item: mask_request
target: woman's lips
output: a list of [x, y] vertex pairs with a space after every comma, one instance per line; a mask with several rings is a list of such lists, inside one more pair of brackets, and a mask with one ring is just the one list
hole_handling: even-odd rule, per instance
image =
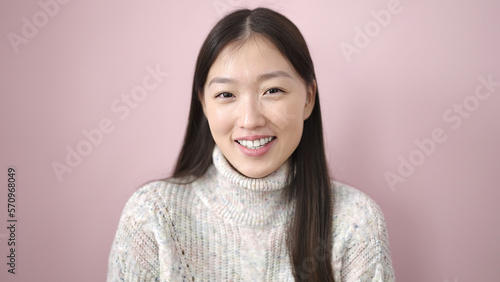
[[276, 136], [267, 136], [261, 135], [263, 136], [249, 136], [236, 139], [235, 142], [240, 150], [247, 156], [256, 157], [262, 156], [268, 152], [276, 141]]

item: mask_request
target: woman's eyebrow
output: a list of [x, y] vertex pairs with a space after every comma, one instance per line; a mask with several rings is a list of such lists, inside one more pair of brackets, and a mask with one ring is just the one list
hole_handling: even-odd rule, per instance
[[293, 79], [293, 77], [288, 73], [284, 71], [273, 71], [271, 72], [259, 75], [258, 80], [259, 81], [271, 79], [277, 77], [287, 77]]
[[[285, 77], [293, 79], [293, 77], [288, 73], [284, 71], [271, 71], [273, 72], [266, 73], [259, 75], [257, 80], [260, 81], [266, 80], [278, 77]], [[215, 77], [209, 82], [208, 86], [209, 86], [213, 83], [226, 83], [233, 84], [237, 82], [233, 79], [225, 77]]]

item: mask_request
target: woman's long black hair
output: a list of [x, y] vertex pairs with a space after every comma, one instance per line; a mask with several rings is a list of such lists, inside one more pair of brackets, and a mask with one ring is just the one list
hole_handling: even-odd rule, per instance
[[[198, 55], [193, 82], [190, 112], [186, 135], [173, 175], [174, 178], [184, 177], [197, 178], [205, 173], [212, 162], [211, 156], [215, 145], [207, 120], [203, 112], [199, 94], [203, 95], [204, 86], [210, 68], [222, 49], [230, 43], [243, 42], [253, 35], [261, 35], [271, 41], [291, 64], [307, 85], [315, 83], [316, 79], [313, 64], [306, 42], [298, 29], [289, 19], [278, 13], [266, 8], [257, 8], [253, 10], [246, 9], [238, 10], [226, 16], [215, 25], [204, 42]], [[333, 206], [330, 182], [324, 149], [322, 123], [318, 91], [316, 87], [314, 108], [309, 118], [304, 121], [303, 133], [299, 145], [291, 156], [291, 171], [289, 175], [286, 193], [290, 201], [295, 201], [295, 213], [287, 233], [287, 243], [295, 279], [311, 281], [334, 281], [332, 266], [331, 248], [332, 244], [332, 218]]]

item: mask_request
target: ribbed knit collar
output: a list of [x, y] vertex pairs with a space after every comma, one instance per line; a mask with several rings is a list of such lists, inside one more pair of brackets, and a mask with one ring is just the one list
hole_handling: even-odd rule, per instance
[[292, 205], [287, 202], [285, 196], [285, 187], [289, 165], [287, 161], [274, 172], [263, 178], [250, 178], [241, 174], [232, 167], [223, 155], [219, 148], [215, 146], [212, 157], [214, 166], [210, 168], [207, 174], [208, 179], [212, 185], [207, 185], [205, 192], [209, 193], [206, 198], [210, 207], [222, 218], [235, 224], [251, 226], [280, 225], [285, 223], [289, 217], [292, 210]]

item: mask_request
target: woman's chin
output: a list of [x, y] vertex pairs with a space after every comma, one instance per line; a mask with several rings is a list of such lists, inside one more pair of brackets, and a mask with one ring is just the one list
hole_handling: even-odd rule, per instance
[[249, 178], [263, 178], [274, 172], [272, 169], [265, 169], [267, 170], [261, 169], [255, 169], [255, 167], [245, 167], [236, 168], [237, 171], [241, 174]]

